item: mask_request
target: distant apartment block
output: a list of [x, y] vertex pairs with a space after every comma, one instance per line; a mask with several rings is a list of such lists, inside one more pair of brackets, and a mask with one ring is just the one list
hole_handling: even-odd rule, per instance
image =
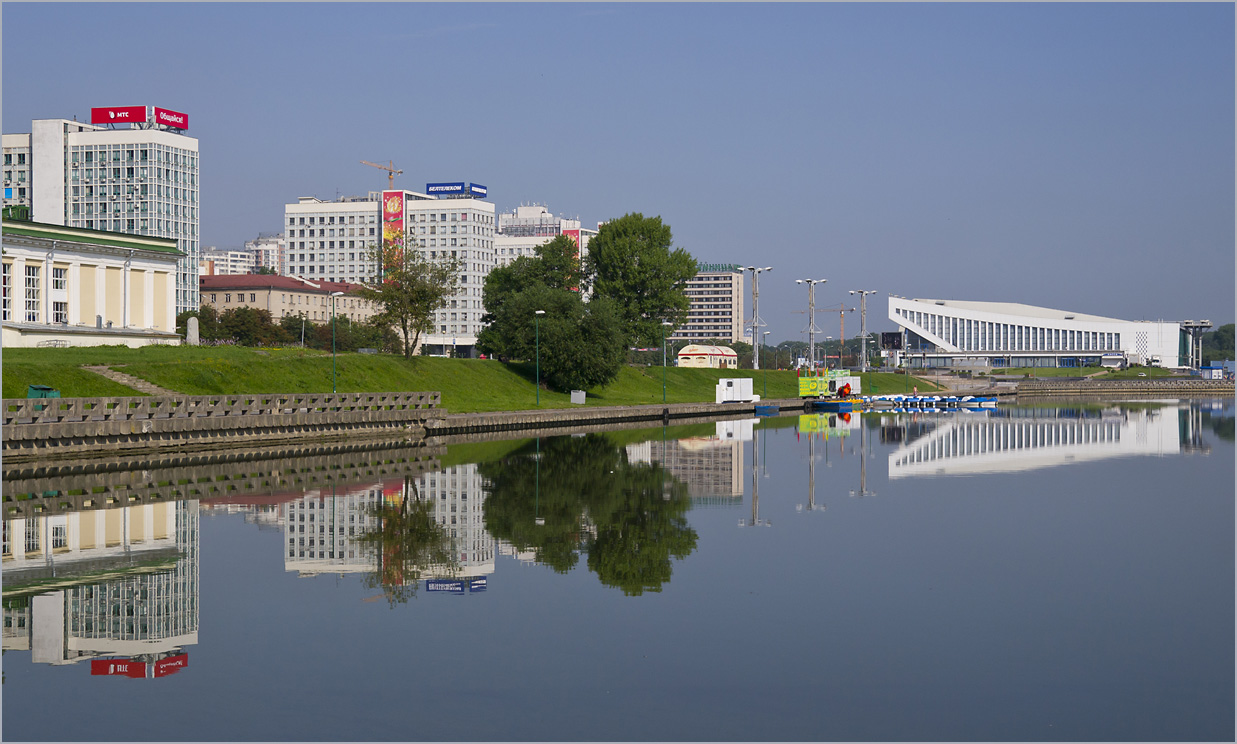
[[201, 276], [231, 274], [245, 274], [252, 273], [256, 267], [254, 252], [247, 250], [221, 250], [209, 247], [201, 251], [201, 258], [199, 262], [199, 272]]
[[744, 340], [743, 322], [744, 316], [744, 274], [741, 266], [733, 264], [700, 264], [696, 275], [686, 282], [684, 289], [689, 301], [688, 319], [668, 337], [667, 341], [686, 341], [692, 343], [700, 343], [712, 339], [719, 339], [732, 343]]
[[254, 255], [255, 270], [264, 268], [272, 270], [278, 274], [283, 274], [285, 242], [282, 232], [275, 234], [260, 234], [256, 239], [245, 242], [244, 249]]
[[499, 213], [497, 220], [497, 230], [494, 243], [497, 253], [496, 266], [507, 266], [517, 258], [534, 256], [536, 248], [562, 234], [576, 242], [581, 262], [587, 254], [588, 243], [599, 231], [582, 228], [578, 219], [557, 218], [542, 205], [521, 205], [509, 213]]

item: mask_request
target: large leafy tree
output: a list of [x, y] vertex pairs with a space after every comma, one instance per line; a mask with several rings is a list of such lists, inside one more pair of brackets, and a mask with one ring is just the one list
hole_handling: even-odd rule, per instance
[[444, 306], [447, 298], [456, 292], [461, 261], [455, 258], [428, 258], [424, 252], [414, 248], [406, 249], [402, 240], [396, 238], [368, 247], [369, 265], [379, 267], [378, 276], [356, 290], [356, 294], [380, 309], [379, 315], [383, 321], [395, 327], [400, 333], [403, 343], [403, 353], [406, 358], [411, 358], [422, 334], [432, 329], [435, 312]]
[[542, 376], [550, 387], [560, 390], [589, 389], [609, 382], [617, 376], [623, 360], [623, 334], [620, 314], [615, 304], [607, 298], [596, 298], [586, 304], [577, 289], [580, 282], [579, 264], [574, 242], [564, 236], [538, 247], [536, 257], [521, 257], [508, 266], [495, 269], [487, 277], [483, 292], [487, 312], [483, 319], [488, 324], [479, 336], [478, 345], [482, 352], [503, 358], [531, 360], [540, 352]]
[[607, 297], [615, 302], [621, 315], [626, 343], [637, 346], [658, 346], [661, 342], [663, 320], [679, 327], [686, 318], [689, 303], [683, 284], [697, 272], [697, 264], [690, 254], [682, 248], [673, 248], [671, 230], [659, 217], [645, 218], [641, 213], [632, 213], [602, 225], [597, 236], [590, 241], [584, 269], [585, 281], [596, 297]]

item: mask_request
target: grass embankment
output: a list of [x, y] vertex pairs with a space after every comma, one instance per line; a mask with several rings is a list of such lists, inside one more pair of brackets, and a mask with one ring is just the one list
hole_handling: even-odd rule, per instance
[[[50, 349], [5, 349], [3, 360], [3, 397], [24, 398], [28, 384], [45, 384], [59, 389], [63, 398], [139, 394], [79, 367], [86, 364], [110, 365], [166, 389], [189, 395], [330, 392], [332, 388], [332, 356], [328, 353], [297, 349], [254, 349], [239, 347], [151, 347], [136, 349], [113, 347]], [[340, 354], [335, 361], [336, 389], [341, 392], [441, 391], [443, 407], [460, 413], [537, 408], [532, 363], [504, 364], [496, 361], [419, 357], [410, 361], [391, 355], [348, 354]], [[665, 372], [667, 403], [713, 401], [716, 381], [723, 377], [753, 377], [755, 391], [768, 399], [797, 397], [797, 375], [792, 371], [684, 369], [670, 367]], [[602, 406], [662, 403], [662, 369], [658, 367], [624, 367], [614, 383], [588, 392], [588, 405]], [[922, 392], [936, 388], [924, 380], [886, 373], [870, 373], [864, 376], [864, 393], [898, 393], [917, 385]], [[542, 389], [541, 408], [569, 408], [570, 395]]]

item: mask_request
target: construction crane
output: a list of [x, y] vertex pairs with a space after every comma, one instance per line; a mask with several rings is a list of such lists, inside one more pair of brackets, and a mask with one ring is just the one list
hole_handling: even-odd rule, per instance
[[388, 171], [389, 185], [389, 189], [393, 191], [394, 187], [393, 181], [396, 174], [402, 175], [404, 171], [395, 169], [393, 166], [393, 161], [389, 161], [388, 167], [380, 164], [371, 162], [369, 161], [361, 160], [360, 163], [384, 170]]
[[844, 332], [844, 314], [847, 312], [854, 312], [857, 308], [846, 308], [844, 303], [840, 303], [840, 308], [825, 308], [825, 311], [830, 312], [836, 311], [839, 312], [840, 324], [840, 333], [839, 354], [838, 367], [843, 366], [843, 359], [845, 342], [846, 338]]

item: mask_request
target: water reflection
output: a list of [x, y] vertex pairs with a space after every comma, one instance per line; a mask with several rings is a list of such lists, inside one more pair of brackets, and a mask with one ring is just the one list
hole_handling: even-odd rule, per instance
[[879, 415], [882, 441], [899, 444], [887, 455], [889, 479], [912, 477], [1022, 472], [1066, 464], [1136, 456], [1165, 456], [1186, 453], [1206, 454], [1210, 449], [1203, 438], [1204, 414], [1202, 405], [1153, 403], [1086, 407], [1006, 408], [975, 412]]
[[489, 483], [484, 507], [485, 525], [494, 536], [520, 554], [530, 552], [536, 561], [564, 574], [574, 568], [583, 554], [588, 568], [602, 583], [632, 595], [659, 591], [672, 574], [672, 560], [682, 560], [696, 548], [697, 533], [688, 526], [685, 515], [690, 506], [686, 484], [669, 474], [660, 463], [633, 462], [609, 437], [597, 434], [552, 439], [524, 447], [499, 460], [481, 464], [478, 471]]
[[120, 675], [130, 677], [165, 677], [189, 665], [185, 647], [197, 644], [199, 612], [198, 503], [194, 500], [60, 514], [29, 515], [3, 521], [3, 650], [30, 650], [33, 663], [59, 665], [91, 660], [92, 675]]

